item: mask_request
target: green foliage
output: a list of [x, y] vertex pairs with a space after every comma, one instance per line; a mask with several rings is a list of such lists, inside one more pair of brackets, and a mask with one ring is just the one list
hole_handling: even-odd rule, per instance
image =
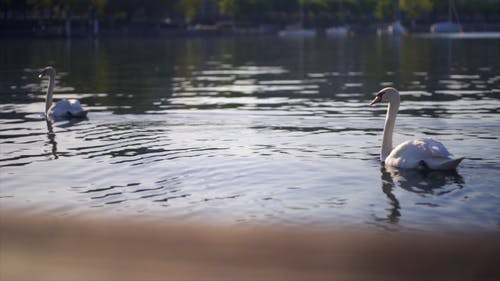
[[91, 2], [95, 10], [97, 15], [102, 18], [104, 15], [105, 8], [107, 4], [108, 0], [92, 0]]
[[[386, 21], [394, 19], [394, 6], [398, 5], [405, 18], [413, 21], [419, 18], [428, 14], [432, 11], [433, 7], [433, 0], [381, 0], [377, 2], [376, 11], [376, 15], [378, 19]], [[445, 2], [444, 0], [440, 2]]]
[[196, 16], [198, 8], [202, 1], [203, 0], [179, 0], [178, 2], [178, 6], [179, 8], [184, 14], [187, 18], [192, 18]]
[[220, 0], [219, 3], [219, 5], [221, 13], [234, 16], [236, 5], [235, 0]]
[[[394, 4], [398, 3], [404, 20], [413, 22], [429, 15], [447, 14], [448, 8], [448, 1], [442, 0], [0, 0], [0, 6], [3, 11], [35, 11], [48, 10], [55, 15], [63, 15], [67, 13], [75, 15], [85, 15], [91, 11], [96, 14], [102, 19], [115, 19], [119, 14], [124, 19], [131, 20], [137, 15], [149, 19], [160, 19], [174, 15], [195, 20], [199, 16], [216, 18], [222, 16], [226, 18], [230, 17], [240, 23], [259, 24], [268, 22], [277, 23], [296, 21], [301, 10], [305, 18], [313, 23], [326, 19], [326, 23], [343, 18], [348, 21], [363, 22], [372, 21], [375, 17], [382, 21], [388, 21], [394, 19]], [[461, 15], [491, 15], [496, 19], [500, 13], [500, 0], [454, 0], [457, 11]], [[211, 6], [208, 15], [206, 7]]]
[[429, 14], [432, 10], [433, 6], [433, 2], [430, 0], [400, 0], [399, 2], [402, 11], [408, 19], [412, 20], [412, 21], [417, 19], [425, 15]]
[[379, 19], [384, 20], [388, 20], [392, 18], [393, 12], [393, 5], [392, 0], [379, 0], [378, 2], [377, 0], [376, 11], [376, 17]]

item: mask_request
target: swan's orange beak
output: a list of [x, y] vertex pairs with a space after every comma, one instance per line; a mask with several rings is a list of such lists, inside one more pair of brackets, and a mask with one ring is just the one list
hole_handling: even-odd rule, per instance
[[380, 95], [378, 95], [371, 101], [370, 106], [371, 106], [382, 101], [382, 96]]

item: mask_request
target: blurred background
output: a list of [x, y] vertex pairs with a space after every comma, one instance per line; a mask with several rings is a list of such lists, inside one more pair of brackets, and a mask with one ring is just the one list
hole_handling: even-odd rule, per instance
[[242, 34], [255, 33], [275, 33], [288, 26], [295, 25], [325, 31], [333, 26], [349, 26], [351, 32], [364, 33], [375, 32], [388, 23], [399, 22], [410, 32], [427, 32], [433, 23], [453, 20], [462, 24], [464, 31], [484, 31], [499, 30], [500, 14], [500, 0], [457, 0], [453, 1], [437, 0], [258, 0], [174, 0], [170, 1], [156, 0], [142, 1], [138, 0], [0, 0], [0, 36], [17, 36], [28, 35], [47, 36], [128, 35], [188, 34], [193, 32]]

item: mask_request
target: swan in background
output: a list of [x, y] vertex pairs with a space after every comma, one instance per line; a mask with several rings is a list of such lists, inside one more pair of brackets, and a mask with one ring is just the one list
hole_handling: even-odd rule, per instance
[[49, 85], [47, 91], [45, 103], [45, 113], [47, 118], [52, 120], [57, 119], [82, 118], [86, 118], [87, 112], [82, 107], [79, 101], [74, 99], [64, 99], [59, 101], [55, 103], [52, 103], [53, 92], [55, 85], [55, 80], [56, 72], [54, 68], [50, 66], [48, 66], [39, 74], [39, 78], [43, 78], [45, 76], [49, 76]]
[[385, 165], [400, 168], [425, 168], [435, 170], [444, 170], [455, 169], [464, 158], [454, 158], [441, 142], [428, 138], [405, 141], [393, 149], [392, 142], [394, 126], [400, 103], [400, 96], [398, 91], [390, 86], [379, 91], [376, 96], [370, 104], [373, 105], [382, 101], [387, 101], [388, 105], [383, 134], [383, 138], [380, 159]]

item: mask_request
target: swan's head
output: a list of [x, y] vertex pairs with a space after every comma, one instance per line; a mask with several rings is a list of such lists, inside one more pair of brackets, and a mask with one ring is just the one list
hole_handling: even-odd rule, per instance
[[46, 66], [38, 76], [39, 78], [43, 78], [44, 76], [55, 77], [56, 73], [55, 69], [51, 66]]
[[385, 102], [389, 102], [395, 99], [398, 99], [399, 101], [399, 92], [395, 89], [391, 87], [386, 87], [379, 91], [376, 96], [372, 101], [370, 104], [370, 106], [383, 101]]

